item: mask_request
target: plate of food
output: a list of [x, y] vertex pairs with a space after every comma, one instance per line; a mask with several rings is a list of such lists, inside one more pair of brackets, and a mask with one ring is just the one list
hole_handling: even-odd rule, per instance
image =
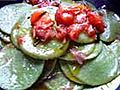
[[22, 2], [6, 5], [0, 8], [0, 69], [0, 88], [4, 90], [116, 90], [120, 83], [120, 37], [119, 39], [120, 31], [120, 17], [113, 11], [107, 8], [106, 8], [104, 4], [97, 8], [95, 4], [90, 2], [89, 0], [76, 1], [66, 0], [41, 0], [43, 1], [37, 0], [27, 0]]

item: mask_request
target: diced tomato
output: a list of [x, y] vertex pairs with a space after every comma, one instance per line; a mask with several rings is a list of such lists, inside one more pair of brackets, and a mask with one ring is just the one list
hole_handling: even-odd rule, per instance
[[76, 16], [75, 21], [77, 23], [81, 24], [86, 22], [87, 21], [87, 17], [86, 14], [80, 14]]
[[[51, 19], [48, 13], [45, 13], [45, 14], [38, 18], [36, 18], [36, 22], [34, 24], [32, 31], [33, 38], [34, 38], [38, 39], [42, 41], [46, 41], [52, 38], [52, 36], [53, 38], [55, 34], [53, 32], [53, 27], [52, 27], [54, 23]], [[37, 19], [38, 19], [38, 20], [37, 21]]]
[[56, 36], [57, 39], [61, 41], [66, 42], [67, 36], [67, 32], [66, 27], [62, 26], [58, 26], [56, 30], [57, 31]]
[[91, 24], [95, 27], [96, 27], [97, 32], [99, 33], [103, 33], [104, 31], [105, 26], [101, 16], [93, 12], [88, 12], [87, 14], [90, 25]]
[[81, 31], [81, 29], [80, 25], [76, 24], [72, 24], [74, 25], [70, 25], [70, 27], [68, 27], [68, 32], [70, 33], [68, 33], [71, 40], [76, 41], [78, 38]]
[[62, 14], [62, 10], [60, 9], [58, 9], [55, 14], [55, 19], [57, 23], [58, 24], [62, 24], [62, 20], [61, 16]]
[[55, 17], [56, 22], [59, 24], [69, 25], [73, 24], [74, 18], [73, 14], [71, 13], [66, 12], [68, 11], [64, 11], [64, 8], [63, 10], [61, 6], [56, 12]]
[[72, 14], [68, 13], [62, 13], [61, 20], [62, 18], [62, 24], [66, 25], [70, 25], [73, 24], [74, 18], [74, 16]]
[[[98, 13], [92, 12], [88, 6], [80, 4], [77, 4], [73, 6], [67, 6], [65, 7], [60, 4], [58, 9], [57, 10], [55, 14], [55, 21], [52, 20], [48, 12], [44, 13], [44, 11], [39, 11], [32, 14], [31, 19], [31, 25], [33, 26], [32, 35], [33, 33], [33, 38], [40, 39], [42, 41], [46, 41], [50, 40], [54, 38], [58, 39], [59, 41], [66, 42], [66, 41], [69, 37], [70, 40], [77, 41], [78, 38], [81, 33], [85, 33], [87, 35], [91, 38], [92, 38], [96, 39], [97, 35], [97, 33], [103, 33], [104, 31], [105, 26], [101, 16]], [[57, 25], [55, 24], [56, 22], [57, 24]]]
[[96, 32], [93, 28], [92, 25], [89, 25], [88, 30], [87, 28], [87, 33], [89, 37], [91, 37], [95, 39], [96, 37]]
[[39, 20], [35, 23], [36, 27], [37, 25], [39, 30], [39, 28], [45, 29], [53, 25], [54, 23], [51, 19], [48, 13], [44, 14], [43, 17], [42, 15], [40, 19], [39, 17]]
[[34, 24], [38, 21], [41, 16], [45, 11], [39, 10], [41, 11], [37, 11], [35, 12], [31, 15], [31, 19], [30, 22], [31, 20], [31, 25], [34, 26]]

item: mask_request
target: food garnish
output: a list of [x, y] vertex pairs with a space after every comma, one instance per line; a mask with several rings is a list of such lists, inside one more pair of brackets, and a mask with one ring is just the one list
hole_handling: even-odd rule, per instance
[[[120, 46], [120, 42], [118, 36], [120, 31], [120, 27], [119, 16], [113, 12], [103, 9], [97, 9], [91, 4], [85, 1], [74, 2], [69, 0], [67, 1], [56, 1], [58, 0], [53, 1], [43, 0], [44, 1], [36, 0], [28, 0], [29, 5], [25, 3], [19, 4], [14, 4], [11, 6], [7, 5], [0, 9], [0, 13], [2, 16], [4, 11], [5, 16], [0, 20], [1, 25], [0, 26], [0, 30], [3, 35], [0, 40], [1, 41], [0, 46], [0, 87], [4, 89], [13, 90], [21, 90], [25, 89], [36, 90], [69, 90], [67, 89], [74, 90], [89, 90], [88, 86], [94, 90], [94, 87], [98, 89], [102, 86], [110, 82], [116, 78], [120, 73], [120, 49], [119, 51]], [[6, 43], [4, 36], [10, 37], [10, 41]], [[12, 18], [7, 12], [6, 14], [5, 10], [9, 12], [14, 8], [16, 9], [11, 12]], [[8, 20], [12, 20], [13, 17], [13, 22]], [[3, 18], [6, 18], [5, 21]], [[22, 7], [18, 9], [18, 7]]]

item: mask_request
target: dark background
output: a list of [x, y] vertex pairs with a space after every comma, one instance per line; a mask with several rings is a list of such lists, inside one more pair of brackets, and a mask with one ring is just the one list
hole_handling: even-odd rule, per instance
[[[93, 4], [98, 8], [104, 5], [106, 5], [106, 8], [113, 11], [119, 15], [120, 17], [120, 0], [86, 0], [92, 3]], [[0, 0], [0, 7], [3, 7], [5, 5], [10, 4], [23, 2], [23, 0]], [[117, 90], [120, 90], [120, 88], [119, 86]], [[2, 90], [1, 88], [0, 90]]]

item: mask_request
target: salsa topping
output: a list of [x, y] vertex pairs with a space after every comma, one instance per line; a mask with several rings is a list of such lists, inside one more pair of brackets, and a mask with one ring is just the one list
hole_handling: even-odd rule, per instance
[[[36, 12], [32, 15], [31, 19], [31, 23], [33, 27], [32, 32], [33, 38], [40, 39], [38, 40], [45, 41], [49, 40], [53, 37], [54, 37], [55, 34], [54, 33], [53, 29], [54, 21], [52, 21], [48, 13], [44, 13], [44, 15], [42, 10], [41, 12]], [[41, 15], [42, 13], [43, 15]], [[37, 18], [34, 18], [35, 17]]]
[[101, 16], [97, 13], [92, 11], [89, 6], [82, 4], [78, 4], [67, 6], [60, 4], [57, 10], [56, 9], [55, 17], [55, 21], [52, 20], [48, 12], [42, 11], [34, 12], [31, 17], [31, 24], [33, 27], [32, 33], [34, 38], [39, 39], [42, 41], [50, 40], [54, 38], [58, 39], [60, 41], [66, 42], [67, 39], [74, 41], [77, 41], [81, 33], [83, 33], [89, 37], [95, 39], [97, 38], [97, 34], [100, 34], [104, 32], [104, 30], [105, 26]]

